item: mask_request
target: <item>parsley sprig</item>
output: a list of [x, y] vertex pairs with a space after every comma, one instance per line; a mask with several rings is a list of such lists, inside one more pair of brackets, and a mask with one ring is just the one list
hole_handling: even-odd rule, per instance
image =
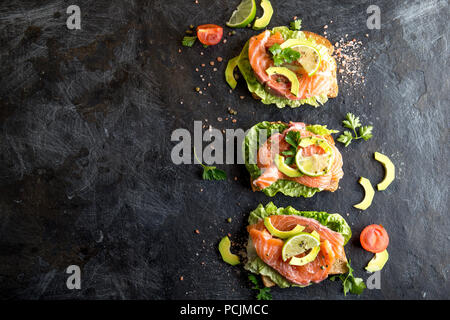
[[192, 47], [194, 44], [197, 38], [197, 36], [185, 36], [182, 41], [182, 45], [188, 47]]
[[266, 287], [262, 288], [259, 287], [259, 283], [255, 275], [251, 274], [248, 275], [249, 280], [253, 283], [254, 286], [251, 288], [258, 291], [257, 297], [256, 295], [257, 300], [272, 300], [272, 296], [270, 292], [270, 288]]
[[226, 180], [227, 176], [226, 174], [227, 173], [222, 170], [218, 169], [214, 166], [207, 166], [201, 163], [197, 156], [194, 147], [194, 156], [198, 163], [203, 167], [203, 171], [202, 176], [203, 180]]
[[297, 31], [301, 29], [302, 20], [301, 19], [297, 19], [291, 22], [290, 23], [290, 29], [294, 31]]
[[344, 294], [346, 296], [350, 291], [350, 293], [359, 295], [363, 292], [366, 287], [365, 283], [364, 283], [363, 279], [359, 278], [355, 278], [353, 275], [353, 269], [350, 265], [350, 258], [348, 262], [347, 261], [347, 266], [349, 270], [347, 274], [348, 275], [343, 274], [334, 276], [329, 278], [332, 281], [336, 281], [334, 280], [339, 279], [342, 281]]
[[296, 131], [290, 131], [286, 134], [285, 139], [285, 141], [290, 144], [290, 148], [287, 150], [282, 152], [283, 155], [286, 156], [285, 161], [286, 164], [289, 165], [293, 163], [295, 158], [294, 157], [297, 151], [298, 145], [301, 138], [301, 136], [300, 132]]
[[279, 66], [285, 63], [289, 63], [294, 61], [300, 58], [300, 53], [297, 51], [290, 48], [288, 48], [282, 49], [280, 45], [278, 44], [273, 44], [269, 49], [269, 50], [272, 54], [272, 56], [275, 66]]
[[[350, 131], [346, 131], [338, 137], [337, 141], [343, 143], [346, 147], [354, 140], [363, 139], [366, 141], [373, 137], [372, 132], [374, 126], [362, 126], [358, 116], [357, 117], [351, 113], [347, 113], [346, 118], [343, 122], [344, 127], [348, 128], [353, 130], [354, 136]], [[359, 128], [358, 133], [357, 128]]]

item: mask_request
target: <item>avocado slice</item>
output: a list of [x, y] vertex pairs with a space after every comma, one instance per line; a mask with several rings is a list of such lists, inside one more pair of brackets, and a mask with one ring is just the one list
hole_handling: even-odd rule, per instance
[[361, 210], [365, 210], [371, 205], [375, 192], [370, 182], [371, 181], [366, 178], [362, 177], [360, 177], [359, 182], [362, 186], [363, 187], [365, 192], [365, 196], [363, 200], [359, 203], [353, 206], [356, 208]]
[[231, 245], [231, 243], [228, 237], [226, 236], [221, 239], [221, 240], [218, 247], [223, 260], [225, 262], [231, 265], [236, 265], [240, 263], [239, 257], [236, 255], [231, 253], [230, 249]]
[[271, 67], [266, 70], [266, 73], [270, 76], [276, 74], [278, 74], [286, 77], [291, 83], [291, 88], [290, 90], [292, 94], [296, 96], [298, 95], [299, 87], [299, 82], [296, 74], [292, 71], [285, 67]]
[[226, 81], [231, 88], [234, 89], [236, 88], [237, 82], [234, 76], [234, 70], [236, 67], [238, 63], [240, 55], [229, 60], [225, 71], [225, 77]]
[[388, 260], [389, 256], [387, 249], [383, 251], [375, 254], [374, 257], [370, 260], [368, 264], [365, 268], [368, 272], [374, 272], [382, 270], [382, 269]]
[[289, 263], [290, 265], [301, 266], [311, 262], [315, 260], [320, 250], [320, 246], [315, 246], [317, 247], [312, 248], [310, 252], [306, 255], [300, 258], [294, 257], [292, 257]]
[[262, 0], [260, 5], [263, 9], [263, 13], [262, 17], [255, 20], [253, 27], [254, 30], [259, 30], [265, 28], [270, 22], [271, 18], [273, 14], [273, 9], [271, 4], [269, 0]]
[[378, 191], [381, 191], [386, 189], [392, 182], [395, 178], [395, 167], [391, 160], [385, 155], [375, 151], [374, 156], [375, 160], [376, 160], [382, 163], [385, 169], [385, 176], [383, 180], [377, 186]]
[[276, 155], [274, 160], [277, 167], [280, 171], [289, 177], [298, 177], [302, 176], [302, 173], [298, 170], [289, 166], [285, 163], [285, 159], [284, 157], [280, 155]]
[[270, 233], [272, 235], [281, 239], [286, 239], [292, 236], [301, 232], [305, 229], [305, 227], [300, 225], [296, 225], [292, 230], [286, 231], [282, 231], [277, 229], [273, 226], [271, 222], [270, 217], [266, 217], [264, 220], [264, 224], [267, 229]]

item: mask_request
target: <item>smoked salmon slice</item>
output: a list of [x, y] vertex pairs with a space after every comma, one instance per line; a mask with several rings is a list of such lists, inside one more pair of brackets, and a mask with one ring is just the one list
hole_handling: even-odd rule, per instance
[[[343, 165], [342, 156], [338, 149], [337, 149], [331, 136], [325, 136], [316, 135], [306, 129], [306, 124], [298, 122], [295, 123], [291, 122], [288, 128], [281, 133], [275, 134], [268, 138], [264, 144], [258, 149], [258, 166], [261, 170], [261, 175], [253, 181], [253, 185], [260, 190], [268, 187], [279, 179], [293, 181], [311, 188], [317, 188], [333, 192], [337, 190], [339, 181], [344, 175], [342, 168]], [[290, 131], [299, 131], [301, 138], [313, 136], [327, 140], [332, 148], [334, 156], [330, 171], [323, 175], [315, 177], [304, 175], [293, 178], [286, 175], [279, 171], [274, 162], [274, 157], [289, 149], [290, 145], [285, 140], [285, 136]], [[311, 148], [306, 152], [312, 152]]]
[[[308, 76], [302, 68], [298, 68], [297, 75], [299, 82], [299, 91], [297, 97], [290, 92], [291, 84], [286, 78], [276, 75], [269, 76], [265, 71], [270, 67], [275, 66], [268, 49], [275, 44], [282, 44], [285, 40], [279, 32], [276, 32], [272, 35], [268, 29], [260, 34], [252, 37], [249, 41], [249, 49], [248, 54], [250, 64], [258, 81], [265, 86], [267, 91], [272, 94], [292, 100], [300, 100], [322, 95], [327, 95], [333, 90], [336, 85], [336, 79], [335, 74], [336, 64], [331, 56], [326, 56], [321, 60], [319, 68], [314, 75]], [[298, 62], [294, 62], [292, 66], [299, 66]]]
[[301, 225], [305, 227], [304, 232], [310, 232], [315, 231], [319, 233], [320, 237], [320, 250], [318, 255], [314, 261], [302, 266], [294, 266], [289, 264], [289, 261], [283, 261], [282, 256], [282, 249], [284, 242], [280, 239], [273, 237], [265, 227], [263, 220], [247, 227], [252, 243], [257, 254], [262, 261], [277, 271], [284, 277], [292, 283], [304, 286], [312, 282], [317, 283], [327, 278], [335, 261], [339, 259], [345, 259], [344, 244], [344, 239], [342, 235], [322, 225], [314, 219], [304, 217], [295, 215], [274, 215], [270, 217], [272, 225], [279, 230], [286, 231], [293, 229], [297, 225]]

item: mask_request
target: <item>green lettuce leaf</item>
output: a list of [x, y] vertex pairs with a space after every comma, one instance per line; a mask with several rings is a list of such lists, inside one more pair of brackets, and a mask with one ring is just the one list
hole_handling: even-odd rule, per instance
[[338, 133], [340, 131], [329, 129], [328, 129], [326, 125], [321, 125], [315, 124], [317, 125], [312, 125], [306, 126], [306, 129], [311, 132], [315, 134], [324, 136], [326, 135], [330, 135], [334, 133]]
[[[262, 84], [257, 81], [252, 68], [250, 64], [248, 54], [249, 42], [247, 41], [239, 57], [238, 67], [246, 82], [248, 88], [251, 93], [258, 96], [263, 104], [274, 104], [279, 108], [283, 108], [287, 105], [293, 108], [299, 107], [304, 104], [308, 104], [315, 107], [322, 105], [329, 100], [328, 99], [327, 95], [321, 95], [300, 100], [291, 100], [273, 95], [267, 92]], [[272, 34], [278, 31], [281, 33], [284, 39], [297, 39], [306, 40], [305, 36], [303, 32], [290, 30], [286, 27], [276, 27], [272, 29]]]
[[[250, 163], [252, 162], [256, 162], [257, 156], [257, 151], [259, 148], [259, 142], [264, 143], [266, 139], [277, 132], [282, 133], [287, 127], [287, 125], [280, 123], [273, 123], [266, 121], [257, 124], [248, 130], [243, 143], [243, 147], [242, 154], [244, 155], [245, 165], [251, 176], [253, 180], [257, 178], [262, 174], [256, 163]], [[261, 141], [264, 137], [259, 137], [260, 131], [262, 130], [266, 130], [266, 135], [265, 140]]]
[[320, 188], [312, 188], [298, 183], [294, 181], [284, 180], [278, 180], [268, 187], [264, 188], [262, 191], [268, 196], [273, 197], [279, 192], [287, 196], [295, 197], [299, 197], [304, 196], [302, 197], [308, 198], [313, 197], [316, 192], [320, 192]]
[[[253, 126], [247, 133], [244, 140], [242, 154], [244, 155], [245, 165], [250, 174], [252, 179], [256, 179], [261, 175], [261, 171], [258, 167], [256, 163], [250, 163], [252, 162], [256, 162], [257, 156], [257, 151], [259, 148], [259, 142], [264, 143], [266, 139], [277, 132], [282, 133], [287, 127], [287, 125], [282, 123], [273, 123], [266, 121], [264, 121]], [[322, 191], [318, 188], [314, 188], [308, 187], [294, 181], [284, 180], [278, 180], [270, 186], [262, 190], [267, 196], [273, 197], [279, 192], [287, 196], [296, 197], [302, 196], [306, 198], [312, 197], [317, 192]], [[266, 130], [266, 137], [260, 137], [260, 130]], [[258, 141], [263, 138], [266, 138], [262, 141]]]
[[[342, 216], [338, 214], [330, 214], [325, 212], [311, 211], [299, 211], [290, 206], [285, 208], [278, 208], [270, 201], [265, 207], [261, 204], [254, 210], [250, 213], [249, 220], [249, 224], [256, 224], [259, 220], [272, 215], [297, 215], [317, 220], [318, 222], [334, 231], [341, 233], [345, 240], [344, 245], [348, 242], [352, 234], [350, 227]], [[247, 270], [253, 273], [269, 277], [272, 281], [280, 287], [284, 288], [297, 285], [291, 283], [275, 270], [262, 261], [257, 255], [250, 238], [247, 247], [247, 262], [244, 267]]]

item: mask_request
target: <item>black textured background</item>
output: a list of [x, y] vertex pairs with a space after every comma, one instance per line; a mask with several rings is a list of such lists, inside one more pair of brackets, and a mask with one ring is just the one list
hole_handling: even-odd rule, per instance
[[[237, 243], [243, 243], [248, 213], [259, 204], [272, 200], [278, 205], [292, 205], [298, 209], [340, 212], [349, 221], [355, 235], [346, 248], [356, 274], [368, 278], [363, 268], [372, 256], [359, 247], [358, 236], [363, 227], [372, 223], [384, 224], [390, 235], [390, 259], [382, 273], [382, 290], [367, 290], [358, 299], [449, 298], [450, 235], [448, 191], [448, 108], [449, 104], [448, 1], [290, 1], [272, 0], [276, 12], [269, 27], [287, 24], [295, 15], [303, 19], [303, 29], [322, 33], [326, 24], [329, 38], [333, 43], [345, 35], [363, 41], [362, 59], [366, 78], [365, 87], [341, 83], [339, 96], [320, 108], [279, 109], [261, 104], [251, 98], [243, 83], [231, 94], [223, 78], [225, 63], [216, 63], [217, 73], [207, 63], [219, 56], [227, 60], [240, 52], [245, 40], [257, 33], [249, 29], [240, 30], [224, 44], [204, 49], [200, 45], [178, 52], [184, 31], [190, 24], [215, 23], [224, 25], [239, 1], [208, 0], [188, 1], [161, 0], [149, 1], [3, 1], [0, 5], [0, 133], [0, 298], [55, 299], [69, 298], [158, 299], [250, 299], [254, 297], [242, 267], [229, 267], [220, 260], [216, 247], [219, 239], [228, 232]], [[374, 138], [342, 149], [345, 175], [336, 193], [322, 192], [311, 199], [278, 197], [270, 199], [263, 194], [251, 192], [244, 165], [223, 165], [229, 176], [228, 182], [205, 182], [200, 179], [201, 167], [194, 165], [173, 165], [170, 158], [172, 130], [185, 127], [192, 132], [194, 119], [220, 129], [247, 128], [262, 120], [290, 120], [324, 124], [342, 130], [341, 122], [347, 111], [360, 115], [363, 122], [374, 125]], [[365, 176], [375, 184], [383, 178], [383, 167], [371, 157], [376, 150], [389, 155], [397, 167], [397, 179], [386, 191], [376, 193], [373, 205], [363, 213], [351, 207], [362, 199], [362, 189], [357, 182], [359, 176]], [[307, 288], [273, 289], [274, 299], [344, 299], [339, 282], [325, 281]], [[82, 289], [71, 291], [66, 288], [65, 268], [73, 263], [82, 268]], [[82, 13], [81, 30], [68, 30], [66, 9], [69, 4], [79, 4]], [[366, 8], [372, 4], [380, 5], [382, 30], [368, 30]], [[238, 110], [237, 123], [216, 120], [226, 117], [228, 106]], [[193, 89], [208, 82], [213, 85], [202, 96]], [[198, 74], [204, 74], [208, 81], [202, 82]]]

